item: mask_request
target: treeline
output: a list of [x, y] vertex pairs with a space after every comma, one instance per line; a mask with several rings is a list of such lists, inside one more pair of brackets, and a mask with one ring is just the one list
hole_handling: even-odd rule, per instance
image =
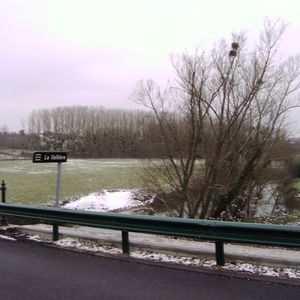
[[144, 111], [136, 110], [107, 109], [100, 107], [74, 106], [72, 107], [62, 107], [47, 109], [36, 110], [31, 113], [28, 119], [28, 134], [24, 135], [29, 139], [23, 145], [32, 149], [39, 150], [58, 150], [70, 151], [70, 155], [77, 157], [110, 158], [135, 158], [160, 157], [161, 153], [161, 137], [159, 127], [153, 115]]
[[0, 133], [0, 147], [6, 148], [19, 149], [26, 149], [30, 148], [29, 143], [30, 145], [30, 139], [29, 135], [25, 135], [24, 131], [23, 130], [18, 132], [19, 133], [13, 132], [9, 132], [5, 130], [2, 130]]
[[[46, 151], [50, 150], [57, 151], [69, 151], [71, 157], [96, 158], [160, 158], [166, 155], [166, 150], [164, 144], [160, 125], [152, 112], [136, 110], [107, 109], [100, 107], [75, 106], [71, 107], [62, 107], [36, 110], [31, 113], [27, 120], [27, 131], [22, 130], [17, 133], [3, 130], [0, 133], [0, 147], [4, 148], [17, 149]], [[187, 143], [186, 139], [189, 135], [189, 130], [182, 124], [182, 120], [174, 115], [173, 122], [167, 126], [170, 130], [178, 135], [177, 143], [170, 143], [169, 147], [178, 152], [179, 143], [182, 149], [186, 147]], [[293, 144], [293, 147], [299, 149], [299, 142], [289, 143], [289, 149]], [[199, 153], [199, 157], [203, 156], [203, 149]]]

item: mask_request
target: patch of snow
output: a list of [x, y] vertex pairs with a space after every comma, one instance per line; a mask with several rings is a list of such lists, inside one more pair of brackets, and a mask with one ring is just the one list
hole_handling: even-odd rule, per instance
[[297, 222], [291, 222], [286, 225], [295, 226], [300, 226], [300, 221], [295, 221]]
[[64, 205], [64, 208], [73, 209], [85, 210], [96, 211], [101, 211], [103, 212], [129, 208], [139, 206], [142, 204], [140, 201], [133, 199], [134, 194], [130, 191], [108, 191], [104, 190], [103, 193], [93, 193], [71, 202]]
[[40, 242], [44, 241], [39, 237], [41, 236], [38, 235], [30, 235], [26, 238], [29, 240]]
[[263, 275], [275, 277], [279, 277], [294, 278], [300, 279], [300, 270], [299, 270], [292, 268], [277, 268], [262, 266], [254, 265], [246, 263], [240, 263], [236, 264], [226, 264], [223, 268], [225, 269], [232, 270], [249, 273]]
[[8, 236], [2, 235], [0, 235], [0, 239], [11, 240], [11, 241], [15, 241], [17, 240], [13, 238]]
[[194, 257], [190, 257], [180, 256], [180, 257], [167, 254], [150, 252], [148, 251], [135, 251], [131, 253], [132, 258], [133, 257], [143, 259], [148, 259], [163, 262], [168, 262], [187, 265], [198, 266], [212, 267], [216, 265], [215, 261], [196, 258]]
[[37, 174], [48, 174], [53, 172], [50, 170], [40, 170], [38, 171], [29, 171], [28, 174], [36, 175]]
[[60, 240], [52, 243], [62, 247], [70, 248], [74, 248], [88, 251], [105, 253], [112, 254], [120, 254], [122, 253], [121, 249], [108, 246], [100, 246], [92, 242], [84, 241], [77, 240], [72, 238], [65, 238]]
[[276, 197], [278, 193], [277, 189], [278, 185], [274, 183], [268, 183], [264, 188], [262, 192], [262, 197], [257, 206], [255, 216], [258, 217], [265, 217], [270, 216], [273, 210], [275, 203], [275, 197]]

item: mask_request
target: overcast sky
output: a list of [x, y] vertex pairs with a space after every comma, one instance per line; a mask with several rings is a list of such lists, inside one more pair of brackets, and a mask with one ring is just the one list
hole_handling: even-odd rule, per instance
[[[290, 55], [300, 52], [300, 22], [298, 1], [287, 0], [283, 1], [255, 1], [212, 0], [208, 1], [192, 0], [84, 0], [0, 0], [0, 126], [7, 125], [10, 130], [20, 130], [23, 121], [33, 109], [72, 105], [85, 105], [102, 106], [110, 108], [134, 108], [138, 107], [128, 98], [137, 80], [151, 78], [162, 84], [171, 74], [170, 55], [176, 55], [187, 50], [192, 51], [199, 44], [209, 45], [222, 38], [230, 40], [232, 32], [247, 31], [250, 37], [257, 35], [261, 28], [265, 17], [274, 18], [280, 17], [290, 23], [283, 44], [283, 51]], [[296, 122], [300, 109], [293, 113], [292, 120]], [[300, 121], [296, 124], [300, 130]]]

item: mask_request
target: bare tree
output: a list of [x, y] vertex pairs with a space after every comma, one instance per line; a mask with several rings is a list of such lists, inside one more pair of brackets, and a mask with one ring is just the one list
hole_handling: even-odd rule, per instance
[[[156, 117], [162, 136], [165, 159], [153, 164], [153, 169], [147, 172], [153, 183], [165, 196], [167, 188], [176, 202], [176, 214], [181, 217], [220, 218], [226, 219], [237, 218], [254, 211], [252, 207], [264, 184], [264, 173], [272, 160], [271, 151], [284, 125], [284, 121], [287, 111], [298, 104], [297, 92], [299, 88], [299, 57], [290, 57], [284, 60], [279, 55], [279, 45], [286, 26], [280, 22], [273, 22], [266, 21], [257, 46], [249, 51], [244, 35], [234, 35], [231, 47], [223, 40], [209, 53], [204, 52], [191, 55], [184, 54], [179, 62], [173, 62], [175, 73], [175, 80], [163, 91], [151, 80], [140, 82], [132, 94], [135, 101], [150, 109]], [[168, 205], [165, 198], [161, 197], [162, 201]]]

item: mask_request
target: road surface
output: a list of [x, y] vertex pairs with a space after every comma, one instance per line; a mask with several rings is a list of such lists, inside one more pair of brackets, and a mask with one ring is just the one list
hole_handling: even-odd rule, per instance
[[28, 299], [34, 300], [61, 299], [65, 300], [88, 299], [118, 299], [143, 300], [152, 299], [157, 300], [164, 299], [179, 300], [196, 299], [241, 299], [245, 300], [262, 299], [300, 299], [300, 285], [291, 281], [281, 281], [270, 279], [266, 277], [255, 278], [238, 275], [230, 272], [218, 272], [154, 263], [149, 263], [129, 258], [105, 257], [63, 250], [28, 242], [0, 240], [0, 291], [1, 299], [9, 300]]

